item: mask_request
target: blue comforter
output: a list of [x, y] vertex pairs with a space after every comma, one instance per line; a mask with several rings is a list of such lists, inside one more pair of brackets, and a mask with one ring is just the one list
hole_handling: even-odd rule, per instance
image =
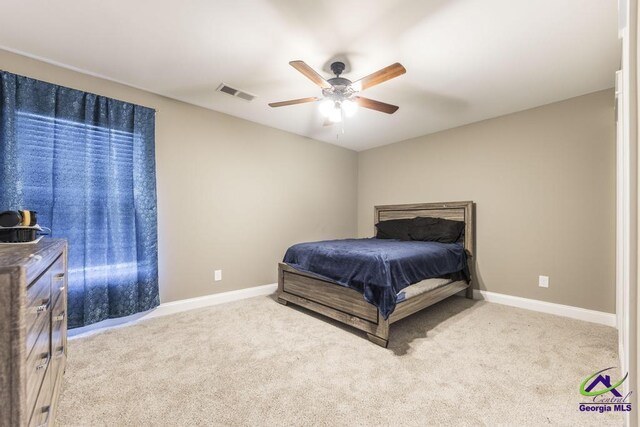
[[311, 273], [346, 287], [352, 288], [363, 294], [366, 301], [376, 306], [385, 319], [394, 311], [396, 303], [396, 296], [399, 291], [408, 286], [430, 278], [440, 277], [466, 269], [466, 257], [463, 246], [457, 243], [445, 243], [368, 238], [369, 239], [350, 239], [303, 243], [291, 246], [285, 254], [284, 262], [301, 271]]

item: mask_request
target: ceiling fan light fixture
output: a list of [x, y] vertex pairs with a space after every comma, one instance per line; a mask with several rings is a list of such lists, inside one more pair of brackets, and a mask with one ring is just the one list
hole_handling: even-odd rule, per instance
[[323, 117], [329, 117], [331, 113], [334, 108], [334, 102], [329, 99], [325, 99], [319, 103], [319, 110]]
[[352, 117], [357, 112], [358, 108], [358, 104], [352, 100], [346, 99], [341, 104], [342, 109], [347, 117]]
[[332, 109], [327, 119], [333, 123], [338, 123], [342, 121], [342, 111], [340, 107], [336, 105], [336, 107]]

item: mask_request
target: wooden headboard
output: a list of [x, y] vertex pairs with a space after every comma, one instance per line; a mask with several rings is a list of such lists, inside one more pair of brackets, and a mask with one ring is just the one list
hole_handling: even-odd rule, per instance
[[475, 248], [474, 241], [474, 222], [473, 201], [464, 201], [462, 202], [427, 203], [392, 205], [383, 205], [374, 207], [374, 225], [380, 221], [396, 219], [403, 219], [419, 217], [433, 217], [461, 221], [465, 221], [465, 227], [464, 246], [469, 255], [473, 256]]

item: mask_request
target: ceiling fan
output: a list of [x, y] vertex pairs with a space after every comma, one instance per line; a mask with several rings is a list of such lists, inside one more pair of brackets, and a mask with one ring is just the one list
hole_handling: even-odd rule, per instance
[[309, 97], [279, 102], [269, 103], [272, 108], [311, 102], [321, 101], [319, 108], [322, 115], [327, 118], [325, 126], [342, 121], [343, 115], [349, 117], [354, 114], [359, 106], [389, 114], [393, 114], [400, 107], [356, 95], [359, 92], [404, 74], [407, 70], [399, 63], [395, 63], [354, 82], [340, 76], [345, 68], [345, 64], [339, 61], [333, 62], [330, 67], [335, 77], [326, 80], [302, 60], [298, 60], [288, 63], [321, 88], [323, 97]]

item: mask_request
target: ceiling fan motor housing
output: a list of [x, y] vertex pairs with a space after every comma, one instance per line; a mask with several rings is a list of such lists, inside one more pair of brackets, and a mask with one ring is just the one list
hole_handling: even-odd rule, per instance
[[335, 77], [327, 80], [332, 86], [336, 87], [347, 86], [351, 85], [352, 82], [348, 79], [340, 77]]
[[339, 61], [337, 61], [332, 63], [330, 67], [332, 71], [336, 76], [337, 77], [339, 77], [345, 69], [345, 67], [346, 67], [344, 63]]
[[339, 76], [345, 70], [345, 63], [337, 61], [331, 64], [331, 68], [336, 77], [327, 80], [332, 86], [332, 88], [323, 90], [323, 95], [338, 101], [348, 98], [354, 93], [353, 89], [351, 87], [352, 81], [350, 80]]

